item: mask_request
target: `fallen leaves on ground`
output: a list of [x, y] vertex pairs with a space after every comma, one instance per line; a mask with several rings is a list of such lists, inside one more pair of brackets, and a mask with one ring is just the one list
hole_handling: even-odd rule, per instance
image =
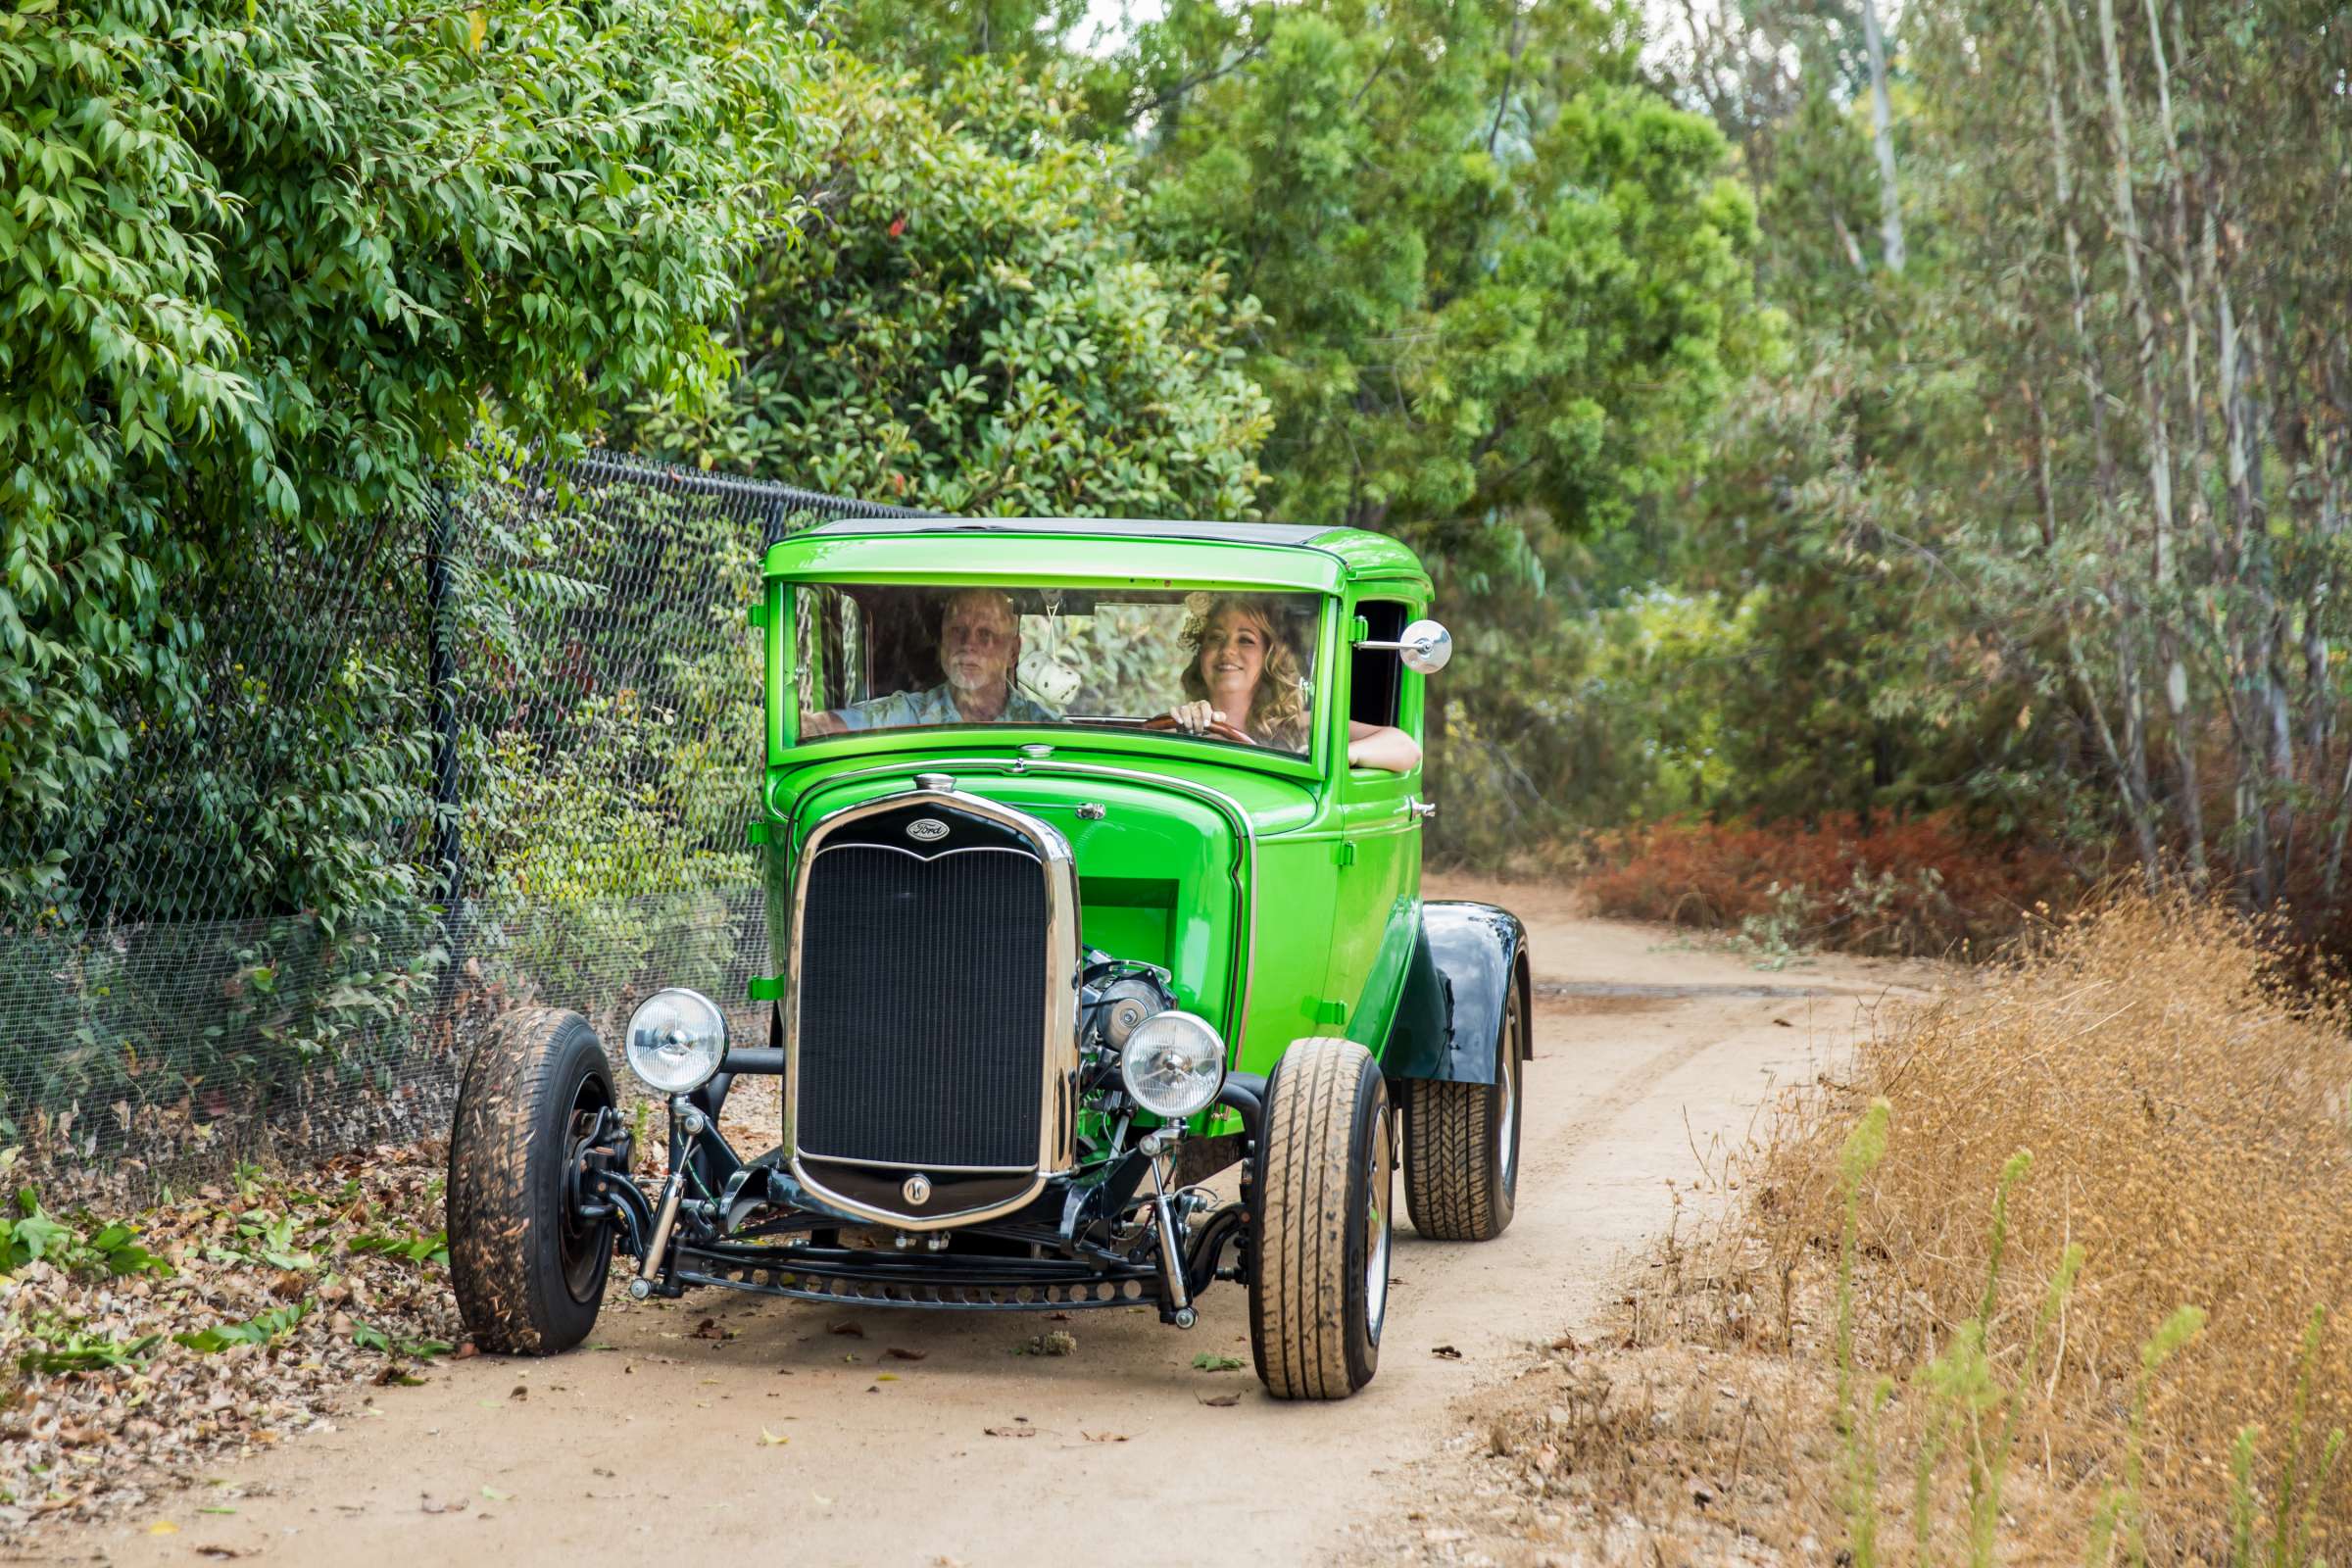
[[853, 1321], [846, 1321], [831, 1325], [828, 1330], [829, 1334], [862, 1339], [866, 1336], [862, 1325]]
[[1035, 1437], [1036, 1428], [1025, 1426], [1012, 1426], [1008, 1427], [990, 1427], [983, 1430], [986, 1436], [1021, 1439]]
[[1241, 1397], [1240, 1392], [1217, 1396], [1198, 1398], [1198, 1402], [1205, 1406], [1214, 1407], [1231, 1407], [1239, 1404]]
[[1195, 1369], [1213, 1373], [1240, 1370], [1246, 1363], [1241, 1357], [1215, 1352], [1200, 1352], [1195, 1356], [1192, 1364]]
[[1449, 1345], [1441, 1345], [1432, 1348], [1432, 1354], [1441, 1359], [1453, 1360], [1457, 1361], [1463, 1359], [1463, 1354], [1456, 1347]]
[[889, 1358], [907, 1361], [920, 1361], [927, 1358], [929, 1351], [890, 1346], [885, 1352]]
[[270, 1176], [249, 1168], [118, 1219], [124, 1198], [94, 1187], [71, 1214], [12, 1204], [42, 1250], [0, 1278], [0, 1362], [19, 1376], [0, 1412], [0, 1542], [19, 1543], [41, 1519], [89, 1519], [150, 1501], [196, 1466], [319, 1424], [345, 1390], [416, 1385], [416, 1359], [446, 1351], [464, 1338], [438, 1250], [445, 1148], [432, 1142], [358, 1152], [292, 1177]]
[[1033, 1336], [1021, 1346], [1016, 1348], [1013, 1353], [1040, 1356], [1065, 1356], [1075, 1353], [1077, 1342], [1074, 1336], [1064, 1331], [1050, 1331]]

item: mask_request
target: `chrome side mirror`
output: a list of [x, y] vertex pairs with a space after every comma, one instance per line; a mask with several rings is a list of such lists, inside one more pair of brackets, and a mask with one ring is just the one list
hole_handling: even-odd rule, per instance
[[1406, 668], [1425, 675], [1433, 674], [1445, 668], [1450, 660], [1452, 648], [1450, 633], [1440, 623], [1431, 619], [1421, 619], [1409, 623], [1396, 641], [1368, 640], [1356, 642], [1353, 646], [1358, 649], [1396, 651]]

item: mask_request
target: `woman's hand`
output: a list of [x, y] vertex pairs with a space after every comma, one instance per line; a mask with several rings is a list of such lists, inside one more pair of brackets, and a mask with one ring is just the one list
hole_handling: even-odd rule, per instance
[[1227, 715], [1207, 701], [1189, 701], [1178, 705], [1169, 710], [1169, 716], [1178, 728], [1189, 734], [1200, 734], [1212, 724], [1228, 723]]

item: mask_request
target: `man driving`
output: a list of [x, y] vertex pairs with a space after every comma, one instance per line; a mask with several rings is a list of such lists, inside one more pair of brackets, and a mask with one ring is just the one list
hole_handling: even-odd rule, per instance
[[953, 592], [946, 602], [938, 648], [945, 683], [927, 690], [901, 692], [808, 715], [804, 723], [804, 738], [897, 726], [1004, 722], [1054, 722], [1057, 716], [1013, 686], [1021, 651], [1020, 622], [1009, 595], [995, 589], [969, 588]]

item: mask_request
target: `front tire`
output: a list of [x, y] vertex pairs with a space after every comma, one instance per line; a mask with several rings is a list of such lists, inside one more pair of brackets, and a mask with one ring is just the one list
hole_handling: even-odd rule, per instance
[[506, 1015], [469, 1060], [463, 1079], [450, 1141], [446, 1217], [453, 1288], [464, 1323], [479, 1349], [541, 1356], [565, 1350], [585, 1339], [597, 1318], [613, 1250], [611, 1222], [574, 1220], [567, 1166], [578, 1157], [600, 1110], [615, 1104], [611, 1069], [593, 1029], [576, 1012], [533, 1006]]
[[1394, 1170], [1391, 1111], [1385, 1080], [1368, 1051], [1349, 1040], [1320, 1038], [1296, 1041], [1278, 1062], [1268, 1087], [1263, 1140], [1254, 1172], [1250, 1302], [1252, 1352], [1258, 1376], [1275, 1398], [1341, 1399], [1362, 1388], [1375, 1374], [1388, 1296]]
[[1406, 1202], [1413, 1226], [1423, 1237], [1445, 1241], [1485, 1242], [1500, 1236], [1513, 1219], [1519, 1157], [1526, 1022], [1518, 984], [1510, 983], [1495, 1047], [1494, 1084], [1414, 1081], [1405, 1092], [1404, 1153]]

